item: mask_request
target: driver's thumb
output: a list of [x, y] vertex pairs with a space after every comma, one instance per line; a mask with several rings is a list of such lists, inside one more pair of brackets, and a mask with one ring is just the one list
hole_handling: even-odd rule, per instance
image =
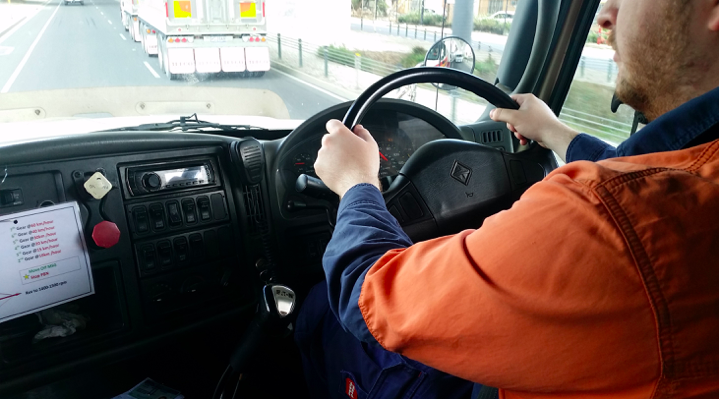
[[374, 140], [370, 132], [361, 125], [356, 125], [354, 128], [354, 133], [359, 137], [368, 142], [373, 142]]
[[500, 122], [505, 122], [516, 126], [518, 122], [519, 111], [514, 110], [498, 108], [490, 111], [490, 118], [495, 121]]

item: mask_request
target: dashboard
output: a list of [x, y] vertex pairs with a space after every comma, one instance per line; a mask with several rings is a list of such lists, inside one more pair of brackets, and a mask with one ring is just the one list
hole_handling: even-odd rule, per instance
[[[435, 127], [424, 120], [408, 114], [391, 110], [369, 111], [367, 119], [363, 126], [370, 131], [378, 144], [380, 155], [380, 168], [379, 177], [384, 189], [388, 187], [412, 154], [420, 147], [429, 142], [448, 137]], [[311, 132], [308, 139], [298, 145], [284, 165], [285, 170], [293, 172], [295, 178], [302, 174], [306, 174], [316, 177], [313, 165], [321, 145], [321, 138], [327, 132], [323, 129], [318, 131]]]
[[[136, 132], [85, 134], [0, 146], [0, 157], [8, 172], [0, 188], [0, 216], [75, 201], [79, 207], [96, 294], [61, 305], [60, 309], [87, 317], [87, 326], [71, 335], [37, 341], [33, 337], [45, 327], [33, 313], [0, 324], [0, 396], [41, 384], [174, 342], [189, 348], [196, 344], [187, 337], [200, 331], [218, 342], [216, 356], [225, 359], [227, 347], [240, 338], [244, 326], [254, 313], [258, 289], [271, 277], [293, 286], [299, 297], [322, 278], [321, 257], [332, 235], [332, 201], [319, 201], [295, 192], [295, 182], [300, 174], [314, 174], [313, 166], [327, 119], [341, 119], [349, 106], [349, 102], [325, 110], [306, 121], [286, 138], [233, 137], [220, 134]], [[455, 139], [496, 138], [488, 145], [512, 147], [509, 133], [496, 141], [498, 126], [458, 128], [442, 116], [419, 105], [395, 100], [382, 100], [367, 115], [362, 123], [377, 139], [381, 155], [380, 178], [386, 190], [410, 157], [427, 143], [446, 138]], [[120, 233], [116, 244], [107, 247], [97, 244], [92, 229], [103, 222], [112, 222]], [[100, 173], [113, 187], [100, 201], [86, 191], [87, 180]], [[297, 212], [288, 211], [288, 201], [305, 201], [307, 209]]]

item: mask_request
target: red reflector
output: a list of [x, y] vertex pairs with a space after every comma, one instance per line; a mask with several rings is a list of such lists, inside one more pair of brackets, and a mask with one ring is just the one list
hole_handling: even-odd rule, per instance
[[169, 17], [169, 10], [167, 2], [165, 2], [166, 16], [167, 17]]
[[186, 38], [182, 38], [182, 42], [187, 42], [187, 39]]
[[156, 34], [156, 31], [154, 30], [151, 31], [153, 32], [151, 33]]
[[262, 16], [265, 17], [265, 4], [263, 1], [262, 8]]

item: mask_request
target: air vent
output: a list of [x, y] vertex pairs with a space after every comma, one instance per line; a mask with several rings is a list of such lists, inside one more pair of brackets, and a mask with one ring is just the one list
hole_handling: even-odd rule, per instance
[[482, 134], [482, 142], [486, 144], [487, 143], [495, 143], [502, 142], [502, 131], [498, 130], [494, 131], [484, 132]]
[[259, 184], [262, 180], [265, 159], [261, 143], [254, 139], [245, 139], [245, 140], [234, 142], [231, 148], [231, 153], [232, 159], [238, 169], [239, 174], [244, 184], [249, 185]]
[[266, 228], [266, 216], [262, 199], [261, 190], [260, 185], [254, 185], [252, 186], [243, 186], [243, 194], [247, 219], [247, 225], [251, 234], [256, 235], [261, 234]]

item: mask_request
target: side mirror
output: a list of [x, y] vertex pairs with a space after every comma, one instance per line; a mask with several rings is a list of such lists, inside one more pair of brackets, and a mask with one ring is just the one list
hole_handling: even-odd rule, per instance
[[[436, 67], [443, 67], [455, 69], [472, 74], [475, 68], [475, 54], [473, 48], [468, 42], [461, 38], [456, 36], [448, 36], [434, 43], [425, 56], [423, 66]], [[452, 90], [456, 88], [455, 86], [440, 84], [435, 87], [445, 90]]]

